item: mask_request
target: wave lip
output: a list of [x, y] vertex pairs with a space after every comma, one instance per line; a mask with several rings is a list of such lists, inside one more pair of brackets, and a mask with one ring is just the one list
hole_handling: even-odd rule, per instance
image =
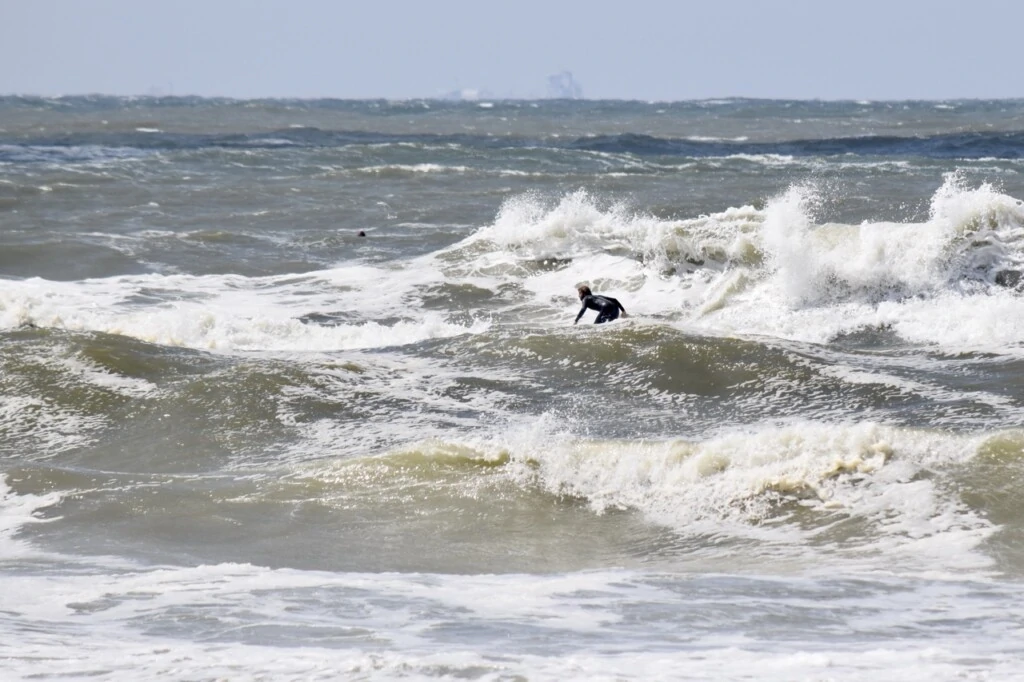
[[[380, 455], [310, 463], [258, 493], [278, 500], [314, 498], [343, 515], [360, 508], [364, 524], [379, 518], [396, 536], [421, 533], [426, 524], [441, 538], [481, 534], [479, 545], [532, 553], [529, 538], [548, 538], [572, 527], [585, 534], [574, 545], [585, 554], [604, 544], [637, 543], [633, 550], [648, 558], [671, 556], [707, 570], [755, 570], [766, 555], [808, 570], [842, 561], [848, 570], [927, 571], [937, 575], [961, 570], [992, 571], [996, 560], [986, 552], [999, 527], [988, 515], [1006, 512], [985, 499], [999, 464], [992, 458], [1019, 445], [1019, 433], [962, 436], [869, 423], [838, 425], [803, 421], [738, 430], [700, 440], [598, 440], [579, 437], [564, 429], [562, 417], [550, 412], [534, 423], [510, 427], [500, 435], [415, 442]], [[572, 559], [572, 540], [553, 555], [579, 568], [581, 559]], [[1018, 451], [1004, 470], [1020, 465]], [[487, 530], [473, 529], [470, 517]], [[604, 532], [599, 542], [588, 535]], [[531, 519], [526, 529], [520, 516]]]

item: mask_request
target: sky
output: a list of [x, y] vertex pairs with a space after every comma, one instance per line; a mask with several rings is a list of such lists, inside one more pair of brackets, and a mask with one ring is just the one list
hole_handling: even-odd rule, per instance
[[167, 94], [238, 97], [433, 98], [457, 91], [497, 98], [548, 97], [550, 75], [569, 71], [587, 99], [677, 100], [734, 97], [818, 99], [1024, 98], [1024, 2], [1009, 0], [512, 0], [0, 0], [0, 94], [64, 95], [97, 93], [119, 95]]

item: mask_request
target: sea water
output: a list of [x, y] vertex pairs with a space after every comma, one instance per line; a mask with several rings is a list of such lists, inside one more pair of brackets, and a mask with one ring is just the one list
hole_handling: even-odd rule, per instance
[[[496, 680], [1011, 680], [1024, 672], [1024, 101], [818, 102], [729, 100], [692, 102], [223, 100], [194, 98], [0, 98], [0, 673], [4, 679], [214, 680], [463, 679]], [[580, 284], [620, 299], [629, 316], [596, 327], [592, 310], [574, 327]]]

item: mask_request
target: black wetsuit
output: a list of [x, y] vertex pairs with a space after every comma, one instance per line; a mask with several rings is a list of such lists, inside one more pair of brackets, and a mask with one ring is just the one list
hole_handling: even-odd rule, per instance
[[607, 296], [590, 294], [586, 296], [582, 299], [582, 307], [576, 318], [576, 323], [581, 318], [588, 308], [598, 311], [598, 315], [594, 323], [597, 324], [617, 319], [619, 316], [620, 309], [625, 314], [625, 310], [619, 302], [614, 298]]

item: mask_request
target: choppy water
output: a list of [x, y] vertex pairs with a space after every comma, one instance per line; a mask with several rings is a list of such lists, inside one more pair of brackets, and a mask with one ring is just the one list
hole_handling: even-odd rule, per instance
[[[8, 679], [662, 679], [855, 680], [1024, 679], [1024, 280], [1024, 102], [386, 102], [0, 97], [0, 649]], [[606, 325], [573, 324], [580, 282], [621, 299], [631, 316]]]

